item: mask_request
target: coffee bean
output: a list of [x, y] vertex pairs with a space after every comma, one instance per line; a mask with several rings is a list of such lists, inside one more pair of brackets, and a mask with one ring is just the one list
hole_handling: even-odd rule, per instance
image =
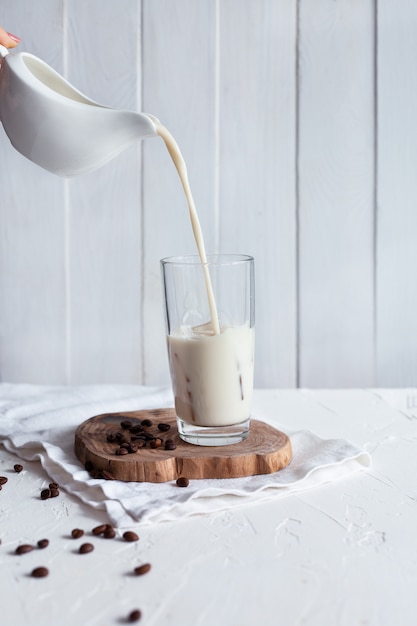
[[146, 563], [142, 565], [135, 568], [134, 569], [134, 574], [138, 576], [140, 576], [145, 574], [149, 572], [151, 568], [151, 564], [150, 563]]
[[139, 449], [136, 443], [130, 443], [127, 449], [129, 453], [136, 453], [138, 450]]
[[121, 422], [120, 421], [120, 426], [124, 429], [128, 429], [133, 425], [131, 421], [129, 420], [125, 420]]
[[76, 528], [72, 530], [71, 533], [72, 538], [76, 539], [81, 538], [84, 534], [84, 530], [77, 528]]
[[49, 540], [47, 539], [42, 539], [37, 542], [38, 548], [43, 549], [45, 549], [49, 544]]
[[126, 442], [128, 441], [124, 442], [120, 444], [120, 448], [124, 448], [128, 449], [130, 445], [130, 442]]
[[142, 448], [146, 446], [146, 442], [144, 439], [136, 437], [132, 437], [132, 442], [134, 442], [136, 447], [138, 449]]
[[51, 491], [48, 489], [43, 489], [41, 492], [41, 499], [44, 500], [45, 500], [51, 497]]
[[23, 466], [19, 464], [15, 464], [14, 466], [14, 470], [16, 473], [20, 473], [23, 469]]
[[131, 434], [136, 434], [140, 432], [143, 432], [143, 427], [140, 425], [136, 424], [136, 425], [131, 426], [129, 430]]
[[156, 438], [153, 434], [149, 432], [145, 432], [144, 434], [144, 438], [146, 441], [150, 441], [155, 439]]
[[53, 498], [59, 496], [60, 493], [58, 488], [50, 488], [50, 497]]
[[117, 441], [117, 438], [115, 433], [109, 433], [106, 438], [108, 442], [113, 442]]
[[15, 553], [18, 555], [22, 555], [32, 551], [34, 549], [32, 545], [27, 544], [24, 544], [20, 545], [16, 548]]
[[103, 534], [103, 537], [107, 539], [113, 539], [116, 535], [116, 533], [114, 529], [110, 526], [108, 527], [107, 527]]
[[134, 542], [139, 540], [139, 537], [135, 532], [131, 531], [127, 531], [123, 533], [123, 539], [128, 542]]
[[108, 525], [106, 524], [102, 524], [98, 526], [97, 526], [92, 530], [92, 534], [97, 536], [104, 533], [104, 532], [108, 527]]
[[59, 484], [55, 482], [51, 482], [49, 485], [49, 489], [53, 490], [51, 489], [59, 490]]
[[0, 476], [0, 485], [3, 485], [7, 483], [8, 482], [8, 478], [4, 476]]
[[49, 571], [46, 567], [40, 566], [41, 567], [37, 567], [32, 571], [31, 576], [37, 578], [42, 578], [48, 576], [49, 572]]
[[177, 486], [180, 487], [188, 487], [189, 483], [189, 482], [188, 478], [184, 477], [179, 477], [176, 481]]
[[110, 472], [106, 470], [102, 470], [102, 475], [105, 480], [115, 480], [115, 479], [114, 475], [110, 473]]
[[152, 449], [155, 449], [161, 447], [162, 443], [162, 441], [160, 438], [156, 438], [153, 440], [151, 440], [149, 444]]
[[154, 424], [153, 423], [150, 419], [144, 419], [143, 421], [142, 419], [141, 425], [145, 427], [150, 427]]
[[167, 439], [164, 446], [165, 450], [175, 450], [176, 448], [177, 447], [172, 439]]
[[127, 449], [122, 447], [116, 449], [115, 454], [118, 455], [125, 455], [129, 453]]
[[94, 549], [94, 548], [93, 544], [89, 543], [85, 543], [80, 546], [79, 551], [80, 554], [84, 554], [92, 552]]
[[133, 610], [132, 610], [128, 617], [128, 621], [131, 622], [136, 622], [140, 620], [141, 616], [141, 611], [137, 609]]
[[171, 429], [171, 425], [166, 423], [159, 423], [158, 425], [158, 429], [162, 432], [166, 432]]

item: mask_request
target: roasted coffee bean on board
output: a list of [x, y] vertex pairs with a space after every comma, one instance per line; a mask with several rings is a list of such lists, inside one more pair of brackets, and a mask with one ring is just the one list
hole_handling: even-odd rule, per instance
[[171, 429], [171, 425], [166, 423], [159, 423], [158, 425], [158, 429], [162, 432], [166, 432], [170, 430]]
[[36, 568], [32, 570], [31, 576], [37, 578], [42, 578], [48, 576], [49, 572], [49, 571], [46, 567], [40, 566], [41, 567], [36, 567]]
[[133, 425], [131, 421], [129, 420], [124, 420], [120, 422], [120, 426], [124, 429], [130, 429], [132, 426]]
[[153, 423], [150, 419], [144, 419], [143, 421], [142, 419], [141, 425], [145, 427], [150, 427], [154, 424]]

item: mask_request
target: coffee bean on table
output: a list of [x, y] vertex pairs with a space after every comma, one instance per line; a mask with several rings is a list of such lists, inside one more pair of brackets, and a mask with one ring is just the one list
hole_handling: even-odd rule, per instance
[[86, 554], [91, 552], [95, 549], [94, 548], [93, 544], [89, 543], [85, 543], [80, 546], [79, 551], [80, 554]]
[[153, 440], [151, 440], [149, 444], [152, 449], [156, 449], [162, 446], [162, 441], [160, 438], [156, 438]]
[[151, 568], [151, 564], [150, 563], [146, 563], [142, 565], [135, 568], [134, 569], [134, 574], [138, 576], [140, 576], [145, 574], [149, 572]]
[[144, 419], [143, 421], [142, 419], [141, 425], [145, 427], [150, 427], [154, 424], [153, 423], [150, 419]]
[[42, 578], [48, 576], [49, 572], [49, 571], [46, 567], [40, 566], [41, 567], [37, 567], [32, 571], [31, 576], [37, 578]]
[[165, 450], [175, 450], [176, 448], [177, 447], [172, 439], [167, 439], [165, 443]]
[[141, 611], [137, 609], [133, 610], [132, 610], [128, 617], [128, 620], [133, 623], [139, 621], [141, 617]]
[[131, 531], [127, 531], [123, 533], [123, 539], [128, 542], [134, 542], [139, 540], [139, 537], [135, 532]]
[[92, 533], [97, 536], [104, 533], [104, 532], [108, 527], [108, 525], [106, 524], [102, 524], [93, 528]]
[[51, 497], [51, 493], [49, 489], [43, 489], [41, 492], [41, 499], [44, 500], [45, 500]]
[[125, 455], [129, 454], [128, 450], [125, 448], [121, 447], [117, 449], [116, 448], [115, 454], [118, 455]]
[[113, 539], [116, 535], [116, 533], [114, 529], [110, 526], [106, 528], [106, 529], [103, 533], [103, 537], [107, 539]]
[[50, 491], [50, 497], [53, 498], [59, 496], [60, 492], [59, 493], [59, 489], [55, 488], [51, 488]]
[[179, 477], [176, 481], [177, 486], [180, 487], [188, 487], [189, 483], [189, 482], [188, 478], [184, 477]]
[[158, 425], [158, 429], [162, 432], [166, 432], [171, 429], [171, 425], [166, 423], [159, 423]]
[[38, 548], [43, 549], [49, 546], [49, 540], [47, 539], [42, 539], [37, 542]]
[[71, 536], [75, 539], [81, 538], [84, 534], [84, 530], [77, 528], [76, 528], [71, 531]]
[[0, 476], [0, 485], [3, 485], [7, 483], [8, 482], [8, 478], [5, 476]]
[[14, 470], [16, 473], [20, 473], [23, 469], [23, 466], [20, 464], [15, 464], [14, 466]]
[[21, 544], [16, 548], [15, 553], [18, 555], [22, 555], [32, 551], [34, 549], [32, 545], [28, 544]]
[[133, 425], [131, 421], [129, 420], [124, 420], [120, 422], [120, 426], [124, 429], [131, 429], [129, 428]]
[[59, 487], [59, 484], [55, 482], [51, 482], [49, 485], [49, 489], [57, 489], [58, 491]]

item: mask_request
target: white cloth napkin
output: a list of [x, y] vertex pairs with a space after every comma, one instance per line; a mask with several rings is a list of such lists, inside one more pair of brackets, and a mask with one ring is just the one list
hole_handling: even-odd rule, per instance
[[73, 452], [75, 428], [90, 417], [104, 413], [167, 407], [174, 405], [170, 389], [120, 385], [48, 386], [2, 383], [0, 387], [0, 439], [7, 450], [26, 460], [39, 459], [51, 479], [92, 507], [105, 508], [113, 524], [120, 527], [131, 526], [135, 523], [169, 521], [191, 515], [223, 510], [247, 502], [259, 501], [313, 487], [339, 478], [359, 469], [368, 467], [371, 461], [368, 453], [343, 439], [322, 439], [308, 431], [289, 432], [293, 450], [293, 460], [288, 467], [274, 474], [232, 479], [192, 480], [187, 488], [180, 488], [173, 482], [159, 484], [112, 481], [91, 478], [81, 465]]

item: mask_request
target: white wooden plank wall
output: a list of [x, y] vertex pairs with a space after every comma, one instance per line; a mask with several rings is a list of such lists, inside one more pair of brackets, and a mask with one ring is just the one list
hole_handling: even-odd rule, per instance
[[[257, 387], [330, 387], [417, 384], [416, 280], [417, 186], [414, 166], [417, 160], [417, 85], [413, 65], [417, 49], [417, 6], [410, 0], [398, 4], [383, 0], [113, 0], [2, 0], [0, 24], [23, 38], [20, 47], [44, 59], [90, 97], [114, 107], [153, 113], [171, 130], [183, 149], [209, 252], [235, 251], [253, 254], [256, 259], [257, 303]], [[0, 381], [56, 383], [168, 383], [158, 259], [173, 254], [195, 253], [184, 196], [170, 158], [159, 138], [139, 143], [96, 172], [67, 182], [41, 170], [15, 152], [0, 128]]]

